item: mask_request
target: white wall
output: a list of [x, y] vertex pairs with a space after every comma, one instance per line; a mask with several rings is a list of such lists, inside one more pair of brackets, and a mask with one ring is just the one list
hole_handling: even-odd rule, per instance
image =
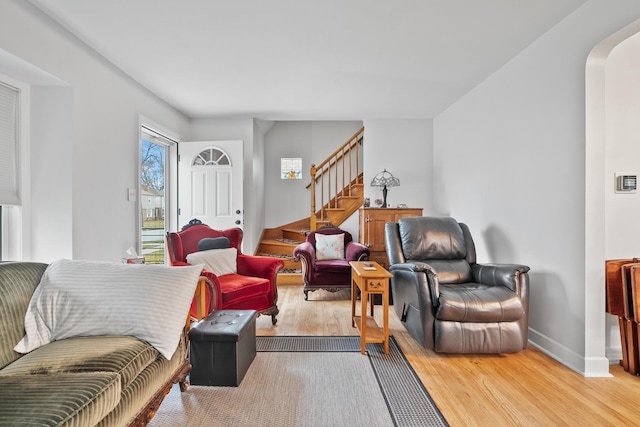
[[395, 208], [398, 204], [404, 204], [412, 208], [423, 208], [423, 214], [427, 216], [437, 214], [434, 209], [432, 201], [433, 197], [433, 173], [434, 167], [433, 138], [433, 122], [429, 120], [419, 120], [415, 119], [397, 120], [370, 119], [364, 121], [365, 131], [364, 156], [364, 170], [365, 196], [371, 199], [372, 207], [374, 198], [382, 198], [382, 189], [378, 187], [371, 187], [370, 182], [376, 174], [386, 169], [400, 180], [400, 186], [388, 188], [387, 203]]
[[252, 206], [257, 207], [252, 210], [254, 214], [252, 217], [255, 225], [253, 250], [247, 254], [255, 254], [260, 241], [261, 235], [266, 223], [265, 202], [265, 174], [265, 136], [273, 126], [274, 122], [255, 119], [254, 122], [254, 133], [253, 172], [252, 185], [253, 189]]
[[[640, 15], [640, 3], [629, 1], [590, 0], [518, 55], [501, 69], [436, 118], [434, 122], [435, 182], [434, 198], [436, 209], [466, 222], [470, 227], [477, 244], [479, 262], [523, 262], [531, 267], [530, 341], [577, 371], [590, 375], [607, 375], [608, 369], [604, 346], [604, 315], [603, 282], [596, 296], [586, 289], [585, 267], [585, 65], [589, 52], [599, 41]], [[589, 298], [601, 299], [597, 313], [586, 310]]]
[[[73, 215], [70, 211], [73, 197], [72, 147], [70, 142], [73, 138], [73, 93], [71, 87], [49, 86], [32, 86], [31, 91], [31, 138], [34, 142], [31, 152], [31, 175], [32, 179], [31, 192], [31, 258], [48, 262], [56, 259], [73, 257]], [[55, 143], [57, 141], [69, 141], [64, 144]], [[52, 173], [52, 165], [55, 165], [55, 173]]]
[[363, 125], [362, 121], [310, 121], [311, 133], [311, 151], [311, 162], [318, 164], [323, 161], [358, 131]]
[[637, 224], [640, 207], [640, 192], [629, 194], [615, 193], [614, 173], [621, 173], [640, 175], [640, 144], [638, 138], [640, 134], [640, 76], [640, 33], [618, 45], [607, 58], [606, 75], [606, 147], [605, 192], [606, 214], [606, 244], [605, 251], [608, 258], [619, 258], [640, 256], [640, 228]]
[[[138, 116], [142, 114], [180, 135], [189, 137], [189, 124], [187, 118], [141, 87], [26, 2], [14, 0], [2, 1], [0, 20], [0, 49], [66, 83], [68, 90], [66, 94], [44, 89], [35, 92], [35, 97], [41, 104], [35, 115], [45, 124], [48, 116], [72, 121], [67, 129], [50, 123], [53, 134], [33, 133], [31, 143], [32, 158], [38, 153], [46, 153], [61, 162], [38, 158], [32, 168], [31, 183], [35, 191], [34, 207], [38, 208], [33, 221], [26, 226], [36, 228], [31, 259], [45, 261], [70, 256], [68, 243], [63, 240], [58, 251], [51, 239], [72, 235], [72, 257], [78, 259], [93, 259], [119, 262], [126, 249], [136, 245], [137, 235], [136, 225], [137, 203], [127, 201], [127, 188], [136, 188], [138, 180]], [[0, 69], [11, 69], [10, 64], [0, 64]], [[24, 75], [11, 75], [22, 80]], [[72, 221], [72, 230], [67, 228]]]
[[[276, 122], [265, 137], [265, 228], [272, 228], [287, 224], [310, 216], [310, 190], [306, 188], [310, 180], [309, 172], [311, 164], [317, 161], [311, 157], [313, 148], [311, 122], [303, 121], [294, 122]], [[280, 160], [282, 158], [302, 158], [302, 180], [281, 180], [280, 175]], [[340, 143], [334, 142], [334, 150]]]

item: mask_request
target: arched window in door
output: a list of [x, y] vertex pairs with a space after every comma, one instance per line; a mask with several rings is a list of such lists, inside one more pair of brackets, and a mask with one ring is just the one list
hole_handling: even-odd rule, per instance
[[224, 152], [218, 148], [212, 147], [213, 148], [208, 148], [202, 151], [195, 156], [191, 166], [230, 166], [231, 164], [229, 156]]

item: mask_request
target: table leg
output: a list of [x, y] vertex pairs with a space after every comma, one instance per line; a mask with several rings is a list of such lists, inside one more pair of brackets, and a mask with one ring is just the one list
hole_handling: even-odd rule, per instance
[[366, 328], [367, 306], [367, 301], [369, 296], [365, 290], [361, 288], [361, 310], [360, 314], [361, 326], [360, 330], [361, 336], [361, 354], [365, 354], [366, 350]]
[[352, 327], [356, 327], [354, 318], [355, 316], [356, 298], [357, 288], [355, 280], [352, 280], [351, 285], [351, 313]]
[[389, 304], [388, 291], [384, 291], [382, 295], [383, 301], [383, 329], [384, 349], [384, 353], [388, 355], [389, 349]]
[[375, 294], [371, 293], [370, 295], [369, 293], [370, 312], [371, 317], [374, 317], [374, 312], [375, 298]]

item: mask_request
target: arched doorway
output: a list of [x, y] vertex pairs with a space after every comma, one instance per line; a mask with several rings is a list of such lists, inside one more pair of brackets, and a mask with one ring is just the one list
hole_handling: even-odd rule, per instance
[[640, 19], [622, 29], [599, 43], [590, 53], [587, 60], [585, 72], [585, 120], [586, 124], [585, 167], [585, 331], [585, 376], [596, 376], [608, 372], [608, 367], [601, 366], [603, 353], [607, 346], [607, 329], [605, 312], [604, 271], [604, 262], [607, 257], [607, 194], [613, 191], [613, 177], [607, 173], [607, 149], [608, 137], [607, 104], [607, 66], [611, 52], [621, 43], [640, 32]]

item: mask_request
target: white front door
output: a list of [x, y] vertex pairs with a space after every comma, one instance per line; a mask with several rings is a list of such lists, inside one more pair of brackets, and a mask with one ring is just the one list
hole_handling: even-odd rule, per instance
[[212, 228], [221, 230], [236, 227], [243, 228], [243, 141], [210, 141], [184, 142], [179, 144], [178, 181], [178, 228], [182, 228], [192, 219], [198, 219]]

